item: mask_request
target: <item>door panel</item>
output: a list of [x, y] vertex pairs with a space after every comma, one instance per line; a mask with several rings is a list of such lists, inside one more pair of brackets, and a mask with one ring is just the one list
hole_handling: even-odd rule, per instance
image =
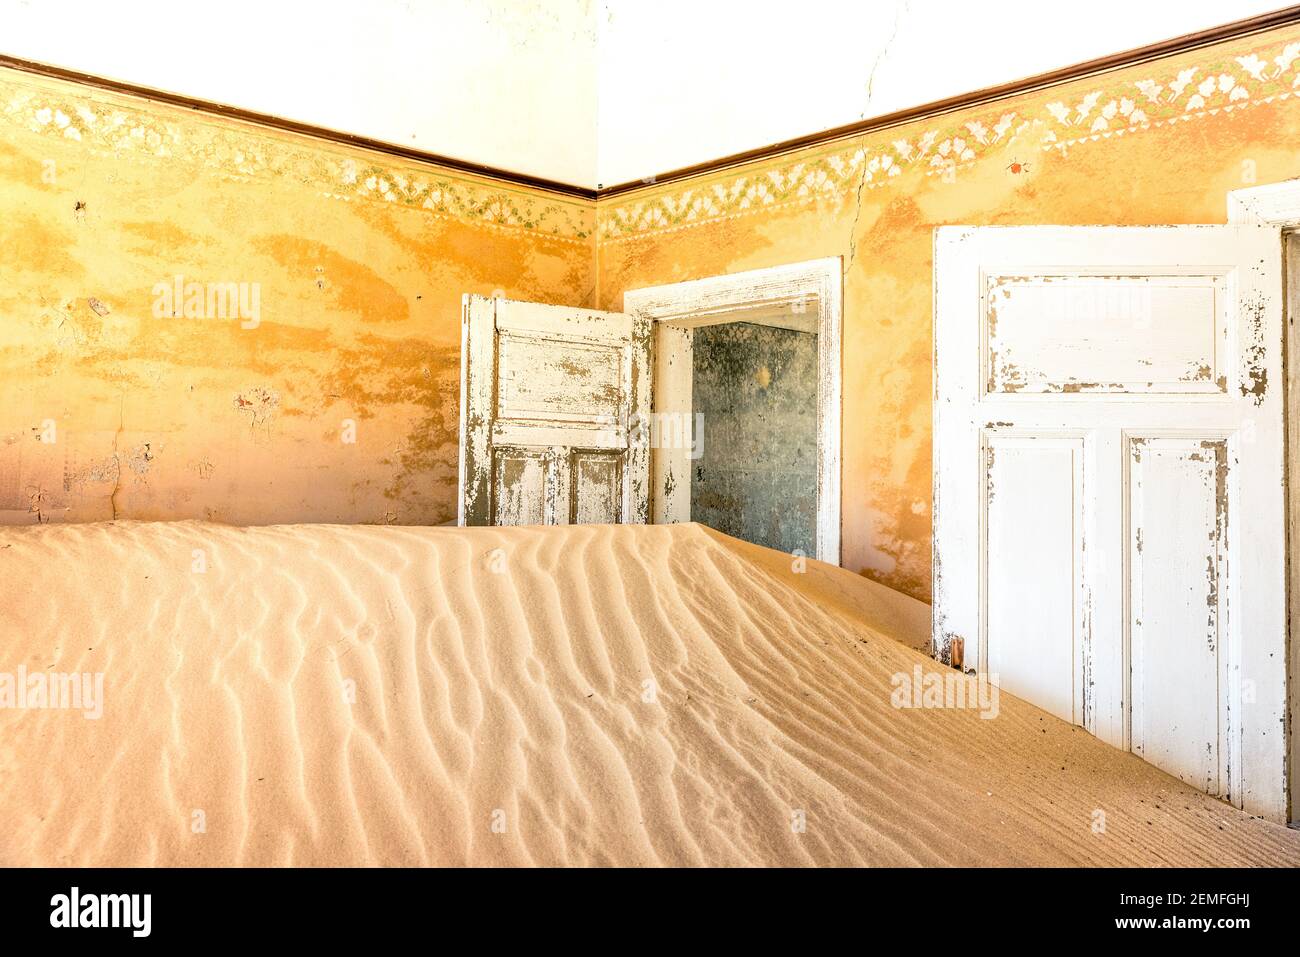
[[623, 472], [619, 453], [594, 450], [575, 450], [572, 454], [571, 473], [573, 480], [571, 521], [578, 524], [603, 523], [621, 523], [622, 479]]
[[578, 522], [646, 522], [648, 515], [648, 431], [636, 425], [649, 417], [649, 323], [619, 314], [466, 295], [463, 318], [460, 492], [460, 524], [568, 524]]
[[1259, 226], [1180, 226], [1176, 227], [944, 227], [936, 234], [935, 369], [935, 655], [945, 661], [960, 638], [965, 666], [989, 672], [1003, 687], [1206, 790], [1273, 820], [1284, 820], [1286, 795], [1284, 720], [1286, 696], [1285, 569], [1281, 345], [1281, 244], [1278, 230]]
[[1129, 619], [1132, 653], [1132, 749], [1152, 763], [1211, 794], [1222, 793], [1220, 707], [1222, 697], [1220, 643], [1223, 536], [1229, 520], [1225, 481], [1229, 460], [1227, 442], [1220, 438], [1129, 436]]
[[987, 554], [988, 673], [999, 675], [999, 687], [1030, 700], [1066, 721], [1083, 722], [1077, 685], [1083, 682], [1076, 658], [1081, 646], [1078, 596], [1082, 585], [1079, 555], [1083, 526], [1083, 439], [1043, 433], [991, 430], [985, 437], [986, 462]]
[[618, 417], [625, 397], [622, 364], [624, 344], [603, 345], [505, 333], [498, 333], [498, 417], [500, 421], [532, 419], [553, 422], [595, 424]]
[[550, 450], [499, 446], [493, 449], [493, 496], [492, 525], [537, 525], [548, 524], [546, 516], [547, 489], [554, 481]]
[[1136, 276], [1089, 275], [1063, 271], [1057, 275], [1035, 273], [1033, 277], [994, 275], [988, 277], [988, 392], [993, 393], [1189, 393], [1226, 391], [1226, 381], [1221, 364], [1226, 336], [1224, 275], [1187, 276], [1151, 274]]

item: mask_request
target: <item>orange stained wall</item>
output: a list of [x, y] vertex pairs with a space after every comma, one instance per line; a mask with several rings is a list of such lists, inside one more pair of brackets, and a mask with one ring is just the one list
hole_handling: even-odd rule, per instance
[[[0, 523], [203, 518], [239, 524], [302, 522], [439, 523], [455, 520], [461, 294], [470, 292], [590, 306], [594, 293], [593, 206], [249, 125], [16, 72], [0, 71]], [[211, 283], [245, 284], [247, 311], [206, 311]], [[204, 309], [185, 309], [189, 282], [203, 291]], [[167, 303], [159, 287], [173, 287], [182, 276], [182, 301]]]
[[717, 173], [603, 200], [598, 207], [599, 306], [617, 310], [625, 290], [835, 255], [844, 263], [842, 564], [926, 601], [931, 598], [933, 228], [944, 225], [1224, 223], [1229, 190], [1300, 176], [1300, 30], [1288, 28], [1026, 95]]
[[[590, 204], [70, 84], [0, 70], [0, 522], [205, 518], [248, 524], [301, 521], [435, 523], [455, 518], [460, 297], [465, 291], [617, 310], [627, 289], [829, 256], [844, 260], [843, 565], [921, 598], [930, 598], [932, 228], [942, 224], [1132, 224], [1222, 222], [1230, 189], [1300, 176], [1300, 29], [1288, 28], [725, 171]], [[260, 322], [157, 314], [158, 288], [178, 276], [186, 282], [257, 284]]]

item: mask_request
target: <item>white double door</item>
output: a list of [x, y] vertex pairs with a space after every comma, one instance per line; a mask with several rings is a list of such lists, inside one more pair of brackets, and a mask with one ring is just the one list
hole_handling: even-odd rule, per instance
[[1203, 789], [1276, 821], [1286, 816], [1285, 719], [1287, 702], [1281, 241], [1278, 230], [1256, 226], [943, 228], [936, 234], [935, 652], [946, 661], [959, 641], [966, 668], [994, 674], [1000, 686]]

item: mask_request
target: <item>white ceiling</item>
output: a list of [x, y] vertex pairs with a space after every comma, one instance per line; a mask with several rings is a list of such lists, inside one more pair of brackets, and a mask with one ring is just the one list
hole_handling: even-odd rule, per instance
[[1181, 0], [1177, 5], [1105, 0], [1066, 5], [1048, 0], [753, 0], [452, 0], [113, 0], [0, 0], [0, 52], [516, 171], [590, 187], [624, 182], [1060, 67], [1275, 9], [1281, 0]]

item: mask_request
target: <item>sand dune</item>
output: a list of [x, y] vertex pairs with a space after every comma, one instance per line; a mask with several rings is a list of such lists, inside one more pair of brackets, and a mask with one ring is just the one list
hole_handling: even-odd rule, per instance
[[897, 640], [917, 642], [926, 627], [924, 607], [845, 571], [815, 564], [797, 575], [786, 558], [694, 526], [484, 529], [291, 526], [245, 529], [193, 523], [29, 527], [0, 533], [0, 671], [103, 673], [103, 717], [56, 709], [0, 710], [0, 865], [308, 865], [1197, 864], [1300, 864], [1300, 833], [1255, 820], [1007, 695], [992, 721], [971, 710], [894, 708], [890, 676], [938, 666]]

